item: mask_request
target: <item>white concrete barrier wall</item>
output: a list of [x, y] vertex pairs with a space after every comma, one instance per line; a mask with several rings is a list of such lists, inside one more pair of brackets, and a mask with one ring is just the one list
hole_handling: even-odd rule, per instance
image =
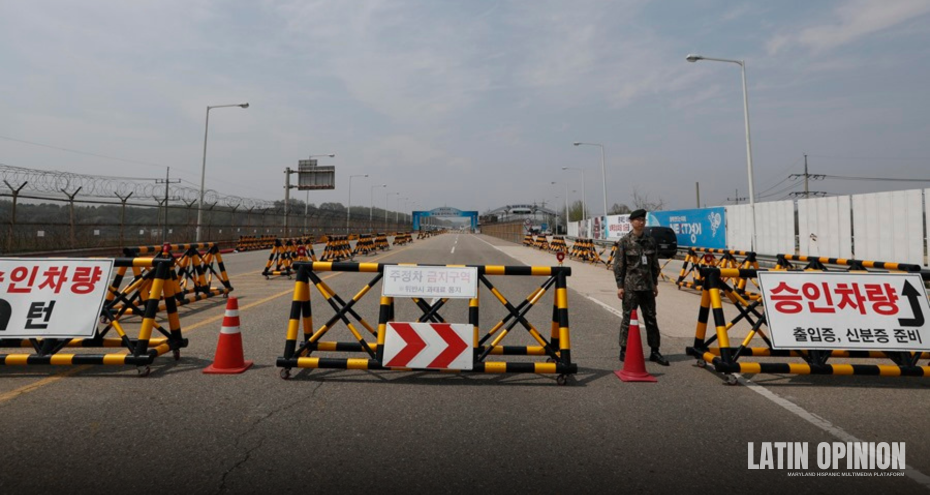
[[[927, 207], [925, 198], [930, 200], [930, 188], [910, 190], [797, 200], [797, 226], [795, 226], [795, 201], [756, 203], [757, 253], [764, 255], [795, 253], [795, 232], [797, 232], [798, 253], [803, 255], [918, 264], [927, 267], [928, 262], [924, 255], [926, 242], [923, 232], [930, 232], [930, 211], [925, 215]], [[752, 245], [752, 228], [750, 205], [726, 205], [726, 246], [732, 250], [750, 250]], [[580, 222], [570, 222], [569, 236], [579, 236], [579, 226]], [[591, 226], [587, 221], [587, 229], [589, 233]]]
[[[851, 204], [849, 195], [832, 197], [798, 200], [798, 217], [799, 253], [810, 256], [845, 258], [852, 258]], [[793, 250], [788, 250], [783, 253], [793, 253]]]
[[794, 253], [795, 249], [795, 239], [794, 200], [786, 201], [755, 203], [757, 245], [755, 249], [757, 253], [767, 254]]
[[925, 265], [924, 254], [923, 221], [923, 190], [909, 190], [855, 195], [852, 197], [853, 215], [854, 253], [855, 259], [886, 261]]
[[751, 250], [752, 226], [750, 212], [750, 206], [748, 205], [736, 205], [726, 206], [726, 235], [727, 249], [734, 250]]

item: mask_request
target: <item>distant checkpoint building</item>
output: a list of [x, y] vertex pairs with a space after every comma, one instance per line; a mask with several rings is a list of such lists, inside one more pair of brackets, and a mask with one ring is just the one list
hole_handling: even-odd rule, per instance
[[560, 221], [560, 213], [536, 204], [516, 204], [507, 205], [488, 211], [481, 215], [481, 224], [485, 223], [522, 221], [528, 227], [528, 231], [534, 233], [548, 232], [559, 233], [558, 226], [564, 230], [564, 219]]

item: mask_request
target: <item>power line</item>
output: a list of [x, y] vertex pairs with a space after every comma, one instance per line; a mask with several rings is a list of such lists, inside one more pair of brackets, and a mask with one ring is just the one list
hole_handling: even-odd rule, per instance
[[47, 148], [85, 155], [112, 160], [147, 165], [163, 168], [167, 167], [166, 165], [158, 164], [150, 162], [128, 159], [88, 152], [67, 148], [28, 141], [4, 136], [0, 136], [1, 139]]
[[[796, 166], [797, 166], [801, 159], [802, 158], [798, 158], [798, 159], [786, 168], [783, 170], [774, 175], [773, 176], [772, 180], [777, 177], [787, 172]], [[776, 186], [772, 186], [772, 188], [777, 186], [777, 183]], [[780, 181], [779, 184], [781, 183]]]
[[914, 161], [925, 161], [930, 160], [928, 157], [880, 157], [858, 156], [854, 157], [827, 155], [820, 155], [810, 154], [809, 156], [813, 157], [837, 159], [852, 160], [891, 160]]
[[841, 176], [833, 175], [823, 175], [823, 177], [831, 179], [844, 180], [880, 181], [901, 182], [930, 182], [930, 179], [902, 178], [891, 178], [883, 177], [881, 178], [871, 177]]

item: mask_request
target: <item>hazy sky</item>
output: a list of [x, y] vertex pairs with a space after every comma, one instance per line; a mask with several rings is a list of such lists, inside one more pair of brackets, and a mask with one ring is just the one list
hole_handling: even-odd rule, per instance
[[[740, 66], [716, 62], [686, 63], [687, 53], [746, 60], [757, 201], [782, 200], [793, 182], [778, 182], [800, 171], [807, 152], [812, 173], [930, 179], [930, 0], [890, 0], [741, 2], [733, 1], [449, 1], [363, 0], [341, 1], [83, 1], [3, 0], [0, 13], [0, 164], [112, 176], [161, 177], [167, 165], [190, 186], [199, 187], [206, 105], [250, 102], [250, 109], [227, 108], [211, 110], [206, 185], [222, 193], [271, 200], [283, 198], [283, 170], [310, 154], [338, 153], [320, 162], [337, 166], [337, 190], [311, 193], [310, 202], [346, 202], [349, 175], [370, 174], [352, 181], [353, 204], [369, 205], [372, 185], [389, 184], [375, 194], [375, 204], [383, 208], [387, 191], [419, 202], [418, 210], [446, 206], [483, 211], [507, 204], [548, 201], [561, 205], [567, 180], [572, 200], [580, 198], [581, 174], [561, 166], [585, 168], [589, 210], [600, 214], [602, 197], [599, 148], [571, 146], [577, 140], [606, 145], [608, 203], [630, 203], [633, 188], [674, 208], [695, 205], [695, 182], [700, 181], [702, 204], [717, 205], [748, 190]], [[812, 189], [837, 193], [929, 187], [930, 183], [826, 181], [812, 183]], [[128, 163], [26, 144], [9, 138], [153, 164]]]

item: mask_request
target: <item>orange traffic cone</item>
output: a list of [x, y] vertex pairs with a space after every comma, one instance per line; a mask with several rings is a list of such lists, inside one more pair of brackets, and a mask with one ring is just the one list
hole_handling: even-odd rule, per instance
[[237, 298], [229, 296], [213, 364], [204, 369], [202, 373], [211, 374], [237, 374], [243, 372], [253, 365], [253, 361], [244, 361], [242, 341], [240, 331], [240, 324]]
[[638, 320], [637, 310], [634, 308], [631, 312], [627, 344], [627, 352], [625, 358], [623, 370], [619, 371], [614, 372], [623, 382], [657, 382], [656, 378], [646, 372]]

